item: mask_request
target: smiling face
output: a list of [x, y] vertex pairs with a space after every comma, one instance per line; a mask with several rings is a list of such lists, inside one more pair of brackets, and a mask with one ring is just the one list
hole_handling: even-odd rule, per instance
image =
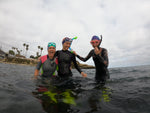
[[48, 53], [50, 56], [54, 56], [55, 52], [56, 52], [56, 48], [52, 46], [51, 45], [48, 49]]
[[71, 42], [67, 41], [63, 44], [63, 50], [68, 50], [71, 44]]

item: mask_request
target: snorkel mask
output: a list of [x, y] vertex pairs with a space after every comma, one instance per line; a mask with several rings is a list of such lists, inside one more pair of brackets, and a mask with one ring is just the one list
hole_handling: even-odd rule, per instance
[[102, 41], [102, 35], [100, 35], [101, 39], [97, 36], [93, 36], [90, 42], [92, 46], [93, 45], [96, 43], [99, 43], [98, 47], [99, 47]]

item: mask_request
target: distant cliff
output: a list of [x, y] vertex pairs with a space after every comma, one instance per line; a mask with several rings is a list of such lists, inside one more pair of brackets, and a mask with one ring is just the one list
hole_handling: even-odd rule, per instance
[[[1, 59], [1, 62], [13, 63], [18, 64], [22, 64], [35, 66], [37, 64], [38, 60], [36, 59], [30, 59], [32, 58], [28, 59], [26, 58], [12, 57], [7, 57], [9, 58]], [[78, 64], [80, 68], [85, 69], [92, 69], [96, 67], [90, 65], [84, 64], [82, 64], [77, 61], [77, 65]], [[74, 68], [74, 66], [72, 63], [72, 68]]]

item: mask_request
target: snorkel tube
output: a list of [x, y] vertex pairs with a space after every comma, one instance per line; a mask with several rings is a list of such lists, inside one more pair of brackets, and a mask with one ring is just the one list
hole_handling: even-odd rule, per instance
[[[70, 44], [69, 51], [70, 49], [71, 53], [73, 53], [73, 49], [72, 51], [71, 46]], [[73, 38], [72, 37], [72, 41], [78, 38], [77, 36]], [[72, 43], [71, 42], [71, 44], [72, 44]]]
[[100, 37], [101, 37], [100, 41], [101, 39], [99, 46], [101, 45], [102, 39], [103, 38], [101, 34]]

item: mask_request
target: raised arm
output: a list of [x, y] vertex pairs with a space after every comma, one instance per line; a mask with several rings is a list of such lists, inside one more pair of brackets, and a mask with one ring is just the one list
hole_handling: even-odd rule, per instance
[[85, 77], [88, 75], [83, 72], [82, 71], [78, 65], [76, 61], [75, 55], [73, 54], [72, 60], [75, 67], [78, 71], [80, 73], [81, 73], [82, 76]]
[[86, 62], [92, 55], [93, 54], [93, 50], [91, 50], [88, 55], [84, 58], [76, 54], [77, 58], [78, 58], [82, 61]]

